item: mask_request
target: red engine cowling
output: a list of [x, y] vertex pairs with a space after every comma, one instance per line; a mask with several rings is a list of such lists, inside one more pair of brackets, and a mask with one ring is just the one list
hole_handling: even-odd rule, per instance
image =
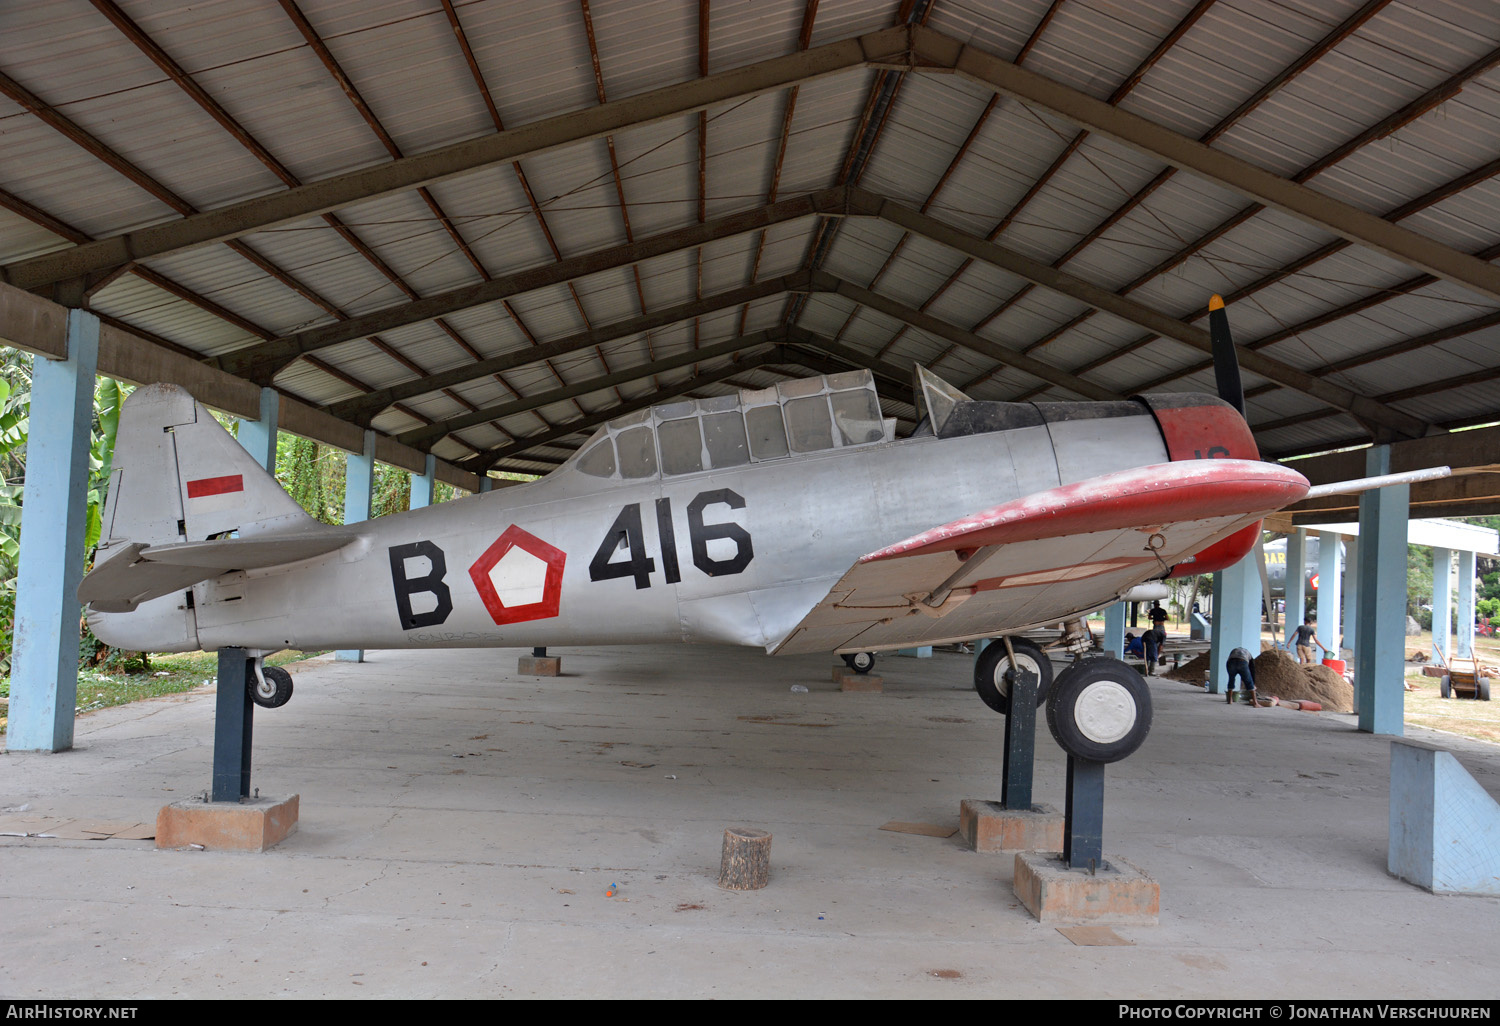
[[[1220, 458], [1259, 460], [1258, 448], [1246, 421], [1232, 406], [1213, 396], [1189, 393], [1144, 395], [1137, 398], [1148, 406], [1156, 420], [1166, 444], [1169, 456], [1173, 461]], [[1234, 565], [1250, 553], [1262, 530], [1261, 522], [1257, 521], [1178, 564], [1169, 577], [1184, 577], [1207, 573]]]

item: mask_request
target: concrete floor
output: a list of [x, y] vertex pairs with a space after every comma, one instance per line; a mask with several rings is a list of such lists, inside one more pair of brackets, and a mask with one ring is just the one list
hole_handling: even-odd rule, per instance
[[[1153, 679], [1156, 725], [1143, 750], [1108, 771], [1105, 851], [1145, 869], [1162, 887], [1159, 926], [1113, 928], [1124, 946], [1080, 946], [1032, 918], [1011, 893], [1013, 858], [967, 852], [959, 841], [880, 830], [890, 820], [955, 826], [963, 797], [997, 798], [1002, 723], [972, 693], [969, 657], [883, 658], [884, 694], [840, 694], [830, 682], [828, 656], [772, 659], [744, 649], [565, 649], [561, 679], [523, 678], [514, 673], [521, 650], [427, 654], [373, 652], [362, 666], [321, 659], [295, 666], [296, 696], [283, 710], [257, 710], [254, 785], [267, 795], [301, 794], [300, 830], [268, 854], [156, 851], [150, 841], [0, 837], [0, 993], [8, 997], [670, 997], [1493, 998], [1500, 994], [1499, 899], [1432, 896], [1386, 874], [1389, 741], [1355, 732], [1351, 716], [1231, 707], [1186, 685]], [[76, 750], [55, 756], [13, 752], [0, 759], [0, 808], [40, 817], [153, 822], [159, 806], [205, 790], [209, 781], [214, 696], [207, 690], [91, 714], [79, 720]], [[726, 893], [715, 886], [722, 830], [739, 824], [773, 832], [772, 884], [759, 892]], [[1500, 747], [1424, 732], [1450, 749], [1492, 794], [1500, 793]], [[1042, 724], [1036, 798], [1062, 806], [1064, 758]]]

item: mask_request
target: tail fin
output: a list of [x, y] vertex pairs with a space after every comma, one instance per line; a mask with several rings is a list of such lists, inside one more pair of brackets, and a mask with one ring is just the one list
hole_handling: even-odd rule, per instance
[[179, 386], [156, 384], [137, 389], [122, 407], [102, 531], [105, 539], [95, 555], [95, 567], [78, 588], [78, 598], [89, 605], [96, 635], [113, 644], [156, 651], [176, 650], [192, 632], [192, 602], [183, 589], [234, 570], [274, 567], [334, 551], [358, 537], [354, 529], [329, 527], [315, 522], [209, 413]]
[[121, 544], [161, 545], [229, 536], [310, 529], [315, 522], [216, 420], [186, 390], [174, 385], [156, 384], [138, 388], [122, 407], [102, 528], [101, 557]]

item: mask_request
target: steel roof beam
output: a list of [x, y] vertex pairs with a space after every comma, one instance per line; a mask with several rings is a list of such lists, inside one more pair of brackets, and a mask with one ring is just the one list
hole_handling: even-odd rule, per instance
[[722, 72], [410, 156], [75, 247], [13, 263], [0, 270], [0, 280], [28, 289], [85, 275], [154, 256], [228, 240], [377, 197], [412, 190], [499, 163], [505, 163], [723, 103], [732, 102], [903, 55], [908, 49], [909, 29], [904, 27], [878, 31]]
[[422, 377], [328, 406], [331, 415], [367, 426], [380, 412], [394, 403], [495, 374], [570, 354], [575, 351], [629, 337], [754, 300], [808, 287], [809, 275], [794, 274], [766, 280], [755, 285], [729, 291], [626, 320], [598, 326], [573, 335]]
[[1050, 382], [1089, 399], [1116, 400], [1124, 396], [1019, 353], [932, 316], [825, 272], [813, 272], [812, 288], [816, 291], [833, 292], [886, 315], [905, 322], [917, 329], [961, 345], [1004, 365]]
[[1448, 281], [1460, 284], [1492, 299], [1500, 300], [1500, 269], [1443, 244], [1192, 139], [1146, 119], [1111, 106], [1080, 91], [1024, 69], [998, 57], [931, 30], [916, 26], [913, 31], [913, 56], [953, 69], [965, 78], [1043, 108], [1068, 121], [1179, 168], [1200, 175], [1246, 197]]
[[494, 279], [287, 336], [220, 356], [214, 362], [220, 368], [267, 384], [283, 368], [306, 353], [520, 294], [684, 249], [818, 213], [839, 215], [849, 212], [845, 190], [829, 189], [669, 232]]
[[689, 350], [676, 355], [629, 367], [619, 371], [562, 388], [481, 409], [396, 435], [400, 443], [426, 450], [449, 433], [529, 411], [555, 403], [587, 395], [691, 364], [783, 341], [785, 334], [778, 329], [733, 338], [715, 345]]

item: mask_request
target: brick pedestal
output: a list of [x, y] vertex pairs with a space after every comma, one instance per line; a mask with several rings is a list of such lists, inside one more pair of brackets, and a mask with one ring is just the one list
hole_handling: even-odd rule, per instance
[[1026, 851], [1056, 852], [1062, 849], [1065, 817], [1064, 813], [1047, 804], [1036, 804], [1029, 810], [1010, 810], [997, 802], [965, 798], [961, 804], [960, 833], [967, 845], [976, 852], [987, 853]]
[[1013, 892], [1040, 922], [1054, 924], [1157, 925], [1159, 910], [1159, 885], [1134, 866], [1117, 857], [1109, 857], [1096, 873], [1069, 869], [1057, 852], [1023, 852], [1016, 855]]
[[265, 798], [247, 799], [237, 802], [205, 802], [195, 799], [174, 803], [161, 809], [157, 816], [156, 847], [165, 849], [198, 845], [212, 850], [265, 851], [294, 833], [298, 824], [300, 795], [283, 799]]
[[521, 656], [518, 663], [518, 673], [522, 675], [543, 676], [559, 676], [561, 671], [561, 662], [560, 657]]

